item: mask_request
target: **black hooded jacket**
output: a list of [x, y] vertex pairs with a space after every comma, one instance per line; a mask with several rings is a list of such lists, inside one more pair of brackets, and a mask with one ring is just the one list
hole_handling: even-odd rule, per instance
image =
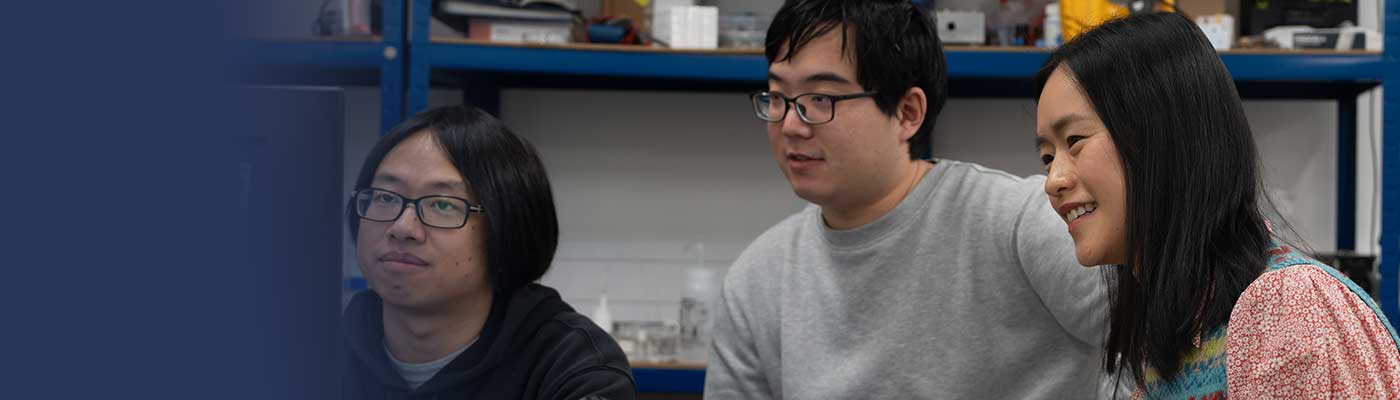
[[553, 289], [537, 284], [531, 284], [504, 295], [498, 294], [478, 340], [417, 389], [411, 389], [393, 366], [385, 351], [381, 298], [371, 290], [356, 294], [345, 312], [345, 342], [348, 353], [342, 375], [342, 397], [348, 399], [538, 399], [561, 400], [594, 399], [631, 400], [636, 398], [635, 386], [625, 355], [610, 336], [566, 304]]

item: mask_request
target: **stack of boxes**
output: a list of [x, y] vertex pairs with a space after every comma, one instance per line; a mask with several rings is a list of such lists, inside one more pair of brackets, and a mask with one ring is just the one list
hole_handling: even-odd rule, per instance
[[651, 0], [652, 11], [651, 32], [654, 39], [667, 45], [672, 48], [713, 49], [718, 47], [718, 8], [713, 6], [696, 6], [692, 0]]
[[718, 47], [718, 27], [719, 15], [718, 8], [713, 6], [698, 6], [691, 0], [605, 0], [603, 4], [603, 15], [611, 17], [628, 17], [640, 31], [648, 33], [655, 43], [665, 47], [695, 49], [713, 49]]

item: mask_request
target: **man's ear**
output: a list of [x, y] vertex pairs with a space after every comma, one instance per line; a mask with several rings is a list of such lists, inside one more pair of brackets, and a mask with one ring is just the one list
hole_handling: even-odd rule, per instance
[[925, 93], [920, 87], [911, 87], [901, 97], [896, 109], [895, 116], [899, 122], [901, 133], [900, 139], [907, 142], [918, 130], [922, 125], [927, 113], [927, 98]]

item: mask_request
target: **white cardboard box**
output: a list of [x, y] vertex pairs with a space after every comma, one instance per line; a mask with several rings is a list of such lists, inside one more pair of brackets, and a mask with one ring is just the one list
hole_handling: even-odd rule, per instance
[[652, 22], [652, 34], [654, 38], [667, 44], [672, 48], [713, 49], [718, 47], [718, 8], [713, 6], [675, 6], [656, 9]]
[[538, 21], [507, 19], [473, 18], [470, 22], [469, 38], [487, 40], [495, 42], [516, 43], [565, 44], [570, 43], [571, 31], [571, 24], [548, 21]]
[[1235, 23], [1234, 18], [1228, 14], [1217, 14], [1213, 15], [1199, 16], [1195, 17], [1195, 22], [1200, 28], [1216, 50], [1229, 50], [1234, 42], [1235, 32], [1234, 33]]

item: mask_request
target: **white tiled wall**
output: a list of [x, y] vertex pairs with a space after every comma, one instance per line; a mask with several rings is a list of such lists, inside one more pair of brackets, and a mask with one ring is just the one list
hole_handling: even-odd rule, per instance
[[[615, 320], [637, 320], [656, 321], [677, 320], [680, 299], [686, 292], [687, 269], [706, 268], [713, 270], [717, 277], [721, 277], [733, 260], [729, 253], [737, 254], [740, 249], [735, 248], [725, 249], [725, 255], [715, 256], [706, 254], [702, 260], [696, 242], [638, 240], [621, 242], [604, 242], [570, 241], [562, 243], [554, 265], [541, 283], [560, 290], [566, 301], [585, 314], [592, 314], [599, 301], [599, 295], [606, 293], [609, 299], [609, 308]], [[710, 246], [706, 246], [706, 253], [716, 251]]]
[[562, 241], [554, 265], [542, 282], [556, 288], [580, 311], [590, 314], [605, 290], [614, 320], [676, 320], [687, 269], [698, 265], [699, 248], [704, 247], [704, 267], [725, 270], [753, 237], [806, 204], [792, 194], [769, 152], [762, 122], [752, 117], [746, 95], [737, 93], [700, 93], [507, 90], [502, 95], [502, 117], [514, 131], [532, 141], [546, 162], [559, 214]]
[[[742, 95], [705, 93], [628, 93], [593, 91], [509, 91], [503, 93], [502, 106], [508, 124], [539, 147], [552, 176], [563, 234], [555, 265], [542, 282], [557, 288], [581, 312], [591, 312], [601, 292], [607, 290], [615, 319], [673, 320], [683, 287], [685, 269], [695, 265], [694, 243], [706, 244], [705, 266], [723, 270], [755, 235], [803, 205], [788, 189], [766, 151], [761, 126], [752, 117]], [[1336, 105], [1327, 101], [1247, 101], [1245, 105], [1264, 154], [1269, 185], [1289, 210], [1288, 215], [1317, 251], [1334, 247]], [[1029, 100], [952, 99], [942, 113], [935, 138], [936, 155], [976, 162], [1018, 174], [1038, 173], [1041, 169], [1031, 151], [1034, 111]], [[1362, 95], [1358, 116], [1357, 251], [1374, 252], [1374, 181], [1370, 126], [1379, 123], [1379, 105], [1368, 100], [1380, 92]], [[360, 163], [378, 135], [379, 92], [377, 88], [347, 88], [346, 193], [351, 187]], [[259, 36], [290, 37], [307, 35], [321, 1], [257, 0], [248, 4], [257, 23], [239, 27], [240, 32]], [[719, 6], [722, 12], [750, 11], [769, 16], [781, 3], [776, 0], [753, 1], [721, 0], [701, 2]], [[1377, 0], [1360, 0], [1360, 22], [1363, 27], [1378, 28]], [[459, 91], [433, 90], [432, 104], [460, 102]], [[347, 236], [345, 275], [359, 275]], [[579, 0], [586, 14], [598, 9], [598, 0]]]
[[[762, 125], [752, 117], [743, 94], [723, 93], [618, 92], [550, 90], [506, 90], [502, 96], [503, 118], [514, 131], [535, 143], [549, 171], [561, 224], [561, 242], [554, 266], [541, 282], [556, 288], [578, 311], [591, 314], [601, 293], [607, 292], [614, 320], [676, 320], [687, 268], [698, 265], [698, 243], [705, 247], [704, 266], [722, 273], [745, 246], [765, 229], [806, 204], [792, 194], [768, 153]], [[1267, 184], [1288, 203], [1287, 215], [1317, 251], [1330, 250], [1334, 246], [1336, 105], [1327, 101], [1248, 101], [1245, 105], [1265, 159]], [[1023, 175], [1041, 172], [1032, 144], [1034, 113], [1030, 100], [952, 99], [942, 113], [934, 135], [936, 156], [971, 161]], [[347, 180], [351, 179], [376, 135], [378, 90], [361, 89], [348, 92]], [[449, 104], [461, 101], [456, 90], [436, 90], [431, 103]], [[1360, 166], [1359, 181], [1372, 180], [1368, 167]], [[1368, 210], [1357, 208], [1359, 221], [1371, 218]], [[347, 260], [353, 263], [353, 254], [347, 247]], [[1369, 134], [1364, 120], [1361, 135]], [[354, 275], [353, 264], [345, 270]]]

